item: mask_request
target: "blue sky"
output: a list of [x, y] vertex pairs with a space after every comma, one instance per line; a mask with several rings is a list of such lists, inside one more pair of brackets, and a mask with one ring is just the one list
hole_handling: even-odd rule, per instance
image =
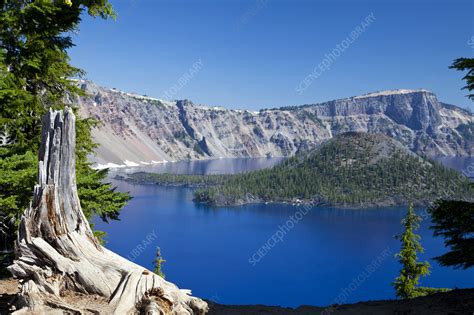
[[[474, 52], [474, 2], [453, 0], [370, 1], [344, 0], [323, 1], [257, 0], [250, 1], [214, 0], [189, 1], [173, 0], [111, 0], [119, 16], [116, 21], [84, 18], [79, 31], [75, 36], [76, 47], [70, 50], [73, 64], [87, 71], [86, 77], [101, 85], [157, 97], [170, 96], [175, 99], [188, 98], [195, 103], [232, 108], [254, 109], [319, 102], [382, 90], [404, 88], [425, 88], [434, 91], [442, 101], [474, 109], [473, 103], [464, 97], [462, 73], [447, 68], [454, 58], [461, 57], [472, 57]], [[308, 81], [303, 92], [299, 93], [296, 87], [372, 12], [375, 19], [336, 58], [332, 58], [329, 66]]]

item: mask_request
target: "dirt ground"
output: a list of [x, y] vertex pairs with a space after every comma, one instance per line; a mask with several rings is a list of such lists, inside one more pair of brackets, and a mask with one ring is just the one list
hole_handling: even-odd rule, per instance
[[421, 314], [438, 315], [455, 315], [459, 314], [474, 315], [474, 289], [461, 289], [452, 291], [445, 293], [438, 293], [430, 296], [418, 298], [410, 300], [390, 300], [372, 301], [322, 308], [323, 307], [304, 306], [294, 309], [275, 307], [254, 305], [248, 306], [237, 306], [212, 304], [209, 301], [210, 309], [209, 315], [264, 315], [268, 314], [277, 315], [314, 315], [318, 314], [325, 315], [335, 315], [346, 314], [351, 315], [368, 314], [377, 314], [416, 315]]
[[12, 302], [14, 301], [15, 297], [19, 290], [19, 285], [17, 281], [11, 278], [8, 278], [4, 279], [0, 279], [0, 314], [9, 314], [9, 309]]
[[[474, 314], [474, 289], [459, 289], [444, 293], [438, 293], [430, 296], [418, 298], [410, 300], [386, 300], [362, 302], [354, 304], [337, 305], [328, 307], [302, 306], [295, 309], [274, 306], [252, 305], [245, 306], [223, 305], [208, 302], [210, 307], [209, 315], [302, 315], [314, 315], [319, 314], [323, 315], [358, 314], [385, 314], [408, 315], [428, 314], [430, 315], [447, 314], [451, 315], [464, 314], [470, 315]], [[17, 281], [11, 278], [0, 279], [0, 315], [11, 313], [11, 306], [15, 299], [16, 294], [19, 292], [19, 285]], [[104, 300], [98, 297], [83, 296], [79, 294], [72, 294], [69, 296], [64, 296], [68, 300], [76, 299], [76, 305], [88, 305], [92, 308], [105, 310]], [[97, 304], [97, 308], [93, 307], [93, 304]]]

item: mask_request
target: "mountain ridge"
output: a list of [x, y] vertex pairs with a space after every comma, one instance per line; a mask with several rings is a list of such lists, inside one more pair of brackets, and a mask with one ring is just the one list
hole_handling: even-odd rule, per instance
[[438, 101], [434, 93], [423, 89], [411, 90], [406, 89], [376, 92], [320, 103], [251, 111], [196, 105], [189, 100], [165, 101], [155, 98], [101, 87], [92, 82], [82, 80], [77, 83], [88, 95], [77, 99], [81, 116], [95, 118], [102, 122], [101, 126], [93, 130], [94, 139], [99, 143], [98, 154], [93, 160], [99, 167], [144, 165], [189, 159], [279, 156], [290, 156], [296, 153], [309, 150], [338, 134], [351, 131], [382, 133], [394, 138], [416, 153], [429, 156], [468, 156], [474, 154], [474, 143], [468, 139], [474, 130], [473, 115], [468, 110]]

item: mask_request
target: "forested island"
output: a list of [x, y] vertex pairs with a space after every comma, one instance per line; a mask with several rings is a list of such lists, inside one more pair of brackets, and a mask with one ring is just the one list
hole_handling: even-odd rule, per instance
[[266, 202], [312, 203], [318, 205], [352, 208], [366, 208], [384, 206], [404, 205], [409, 201], [419, 206], [424, 206], [441, 197], [466, 199], [473, 195], [473, 189], [468, 185], [469, 180], [456, 171], [445, 167], [438, 162], [426, 159], [411, 152], [398, 142], [384, 135], [352, 132], [337, 136], [313, 151], [290, 158], [272, 168], [234, 175], [187, 175], [136, 173], [125, 177], [117, 177], [133, 183], [151, 183], [165, 185], [181, 185], [198, 188], [195, 192], [195, 201], [215, 206], [230, 206]]

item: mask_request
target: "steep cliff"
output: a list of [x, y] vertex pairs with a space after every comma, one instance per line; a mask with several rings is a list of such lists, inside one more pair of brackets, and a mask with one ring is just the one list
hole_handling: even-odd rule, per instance
[[338, 134], [351, 131], [382, 133], [398, 140], [416, 153], [433, 156], [474, 155], [474, 142], [472, 138], [474, 127], [474, 116], [465, 109], [439, 102], [434, 93], [424, 90], [399, 90], [378, 92], [324, 103], [262, 110], [254, 112], [196, 105], [189, 100], [167, 101], [100, 87], [89, 81], [78, 81], [79, 86], [89, 94], [78, 100], [81, 115], [94, 117], [103, 123], [92, 133], [100, 146], [95, 162], [108, 166], [146, 164], [186, 159], [198, 159], [228, 157], [246, 157], [287, 156], [314, 148], [324, 141]]

